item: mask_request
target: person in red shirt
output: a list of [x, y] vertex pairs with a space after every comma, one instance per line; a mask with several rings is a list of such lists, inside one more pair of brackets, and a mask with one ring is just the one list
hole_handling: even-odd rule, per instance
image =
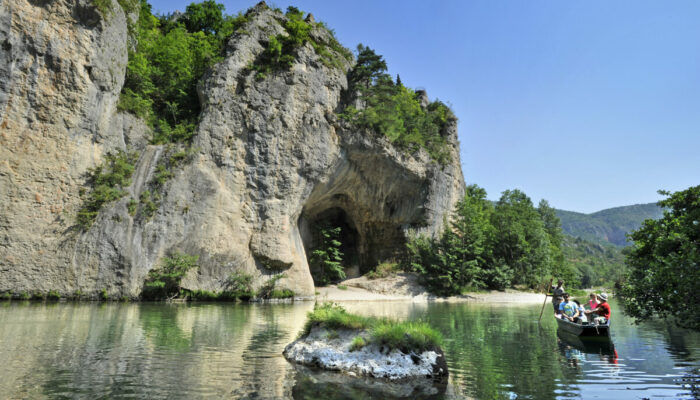
[[611, 315], [611, 310], [610, 306], [607, 302], [608, 298], [607, 294], [603, 293], [596, 296], [600, 302], [595, 310], [589, 310], [584, 312], [588, 315], [594, 313], [603, 317], [607, 320], [609, 320]]

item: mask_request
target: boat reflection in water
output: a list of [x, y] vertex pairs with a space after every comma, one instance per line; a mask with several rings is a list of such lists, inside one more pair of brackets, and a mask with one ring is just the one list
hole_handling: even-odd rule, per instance
[[576, 364], [580, 361], [585, 361], [587, 354], [599, 355], [601, 360], [605, 360], [612, 364], [617, 364], [618, 356], [613, 343], [609, 336], [601, 337], [587, 337], [574, 335], [560, 329], [557, 332], [559, 350], [570, 362]]

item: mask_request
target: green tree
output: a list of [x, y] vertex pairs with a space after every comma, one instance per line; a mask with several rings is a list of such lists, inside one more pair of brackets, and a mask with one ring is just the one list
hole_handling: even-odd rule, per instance
[[347, 103], [356, 105], [348, 105], [339, 116], [353, 124], [355, 128], [380, 134], [385, 136], [398, 147], [411, 152], [424, 148], [433, 159], [442, 164], [447, 163], [450, 158], [449, 147], [443, 134], [443, 129], [448, 121], [456, 120], [450, 109], [440, 101], [431, 102], [426, 109], [423, 108], [414, 91], [402, 85], [395, 84], [387, 72], [387, 66], [382, 56], [376, 54], [371, 48], [359, 45], [356, 65], [348, 74]]
[[679, 325], [700, 330], [700, 256], [700, 186], [695, 186], [682, 191], [672, 193], [665, 191], [658, 192], [668, 197], [657, 204], [665, 209], [663, 218], [659, 220], [647, 219], [640, 228], [628, 235], [635, 243], [626, 258], [626, 262], [630, 269], [627, 281], [622, 291], [626, 308], [630, 314], [641, 321], [655, 317], [674, 319]]
[[225, 39], [246, 21], [244, 16], [223, 16], [223, 5], [210, 1], [188, 6], [185, 14], [179, 20], [169, 16], [156, 17], [151, 12], [151, 6], [142, 0], [140, 13], [135, 29], [135, 47], [130, 50], [126, 76], [119, 102], [120, 109], [131, 112], [145, 120], [153, 129], [153, 143], [188, 142], [194, 133], [201, 107], [196, 89], [197, 83], [208, 69], [222, 58]]
[[475, 185], [467, 186], [465, 197], [457, 205], [451, 222], [447, 224], [439, 239], [433, 239], [422, 236], [409, 241], [408, 250], [411, 261], [411, 268], [419, 273], [429, 290], [435, 294], [448, 296], [458, 294], [467, 289], [479, 289], [485, 287], [489, 270], [489, 263], [491, 259], [491, 251], [488, 246], [489, 238], [493, 232], [489, 219], [493, 207], [486, 197], [485, 190]]
[[357, 46], [357, 60], [354, 68], [348, 72], [348, 85], [351, 92], [358, 90], [367, 89], [376, 84], [379, 79], [383, 80], [387, 77], [391, 80], [387, 73], [387, 65], [382, 56], [375, 53], [372, 49], [361, 44]]
[[310, 260], [313, 279], [317, 284], [324, 285], [340, 281], [346, 277], [342, 264], [343, 254], [340, 249], [341, 245], [340, 239], [341, 227], [322, 226], [318, 228], [318, 244], [311, 252], [311, 256]]
[[551, 272], [551, 251], [548, 235], [541, 217], [534, 207], [530, 198], [519, 190], [505, 190], [496, 204], [491, 220], [495, 231], [493, 248], [495, 261], [495, 265], [508, 270], [513, 274], [513, 284], [523, 284], [534, 287], [541, 283]]
[[538, 205], [537, 210], [542, 220], [548, 238], [551, 258], [551, 272], [556, 277], [564, 280], [570, 288], [579, 286], [579, 275], [574, 266], [565, 259], [562, 247], [564, 238], [560, 220], [556, 213], [556, 210], [550, 206], [547, 200], [542, 199]]
[[185, 15], [182, 17], [189, 32], [203, 32], [207, 34], [215, 34], [220, 31], [224, 21], [224, 17], [223, 12], [225, 8], [223, 4], [219, 4], [212, 0], [206, 0], [200, 3], [192, 3], [186, 7]]

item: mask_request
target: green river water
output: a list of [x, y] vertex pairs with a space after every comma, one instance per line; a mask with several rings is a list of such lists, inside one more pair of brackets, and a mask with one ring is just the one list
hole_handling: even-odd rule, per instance
[[[266, 305], [232, 304], [96, 303], [37, 303], [10, 301], [0, 303], [0, 399], [117, 399], [122, 398], [145, 399], [251, 398], [338, 399], [392, 398], [402, 391], [388, 391], [380, 385], [334, 373], [323, 373], [294, 367], [280, 355], [285, 345], [297, 336], [313, 303]], [[569, 337], [560, 338], [548, 304], [542, 324], [536, 323], [541, 305], [507, 305], [388, 302], [360, 302], [344, 304], [350, 311], [397, 318], [425, 320], [441, 331], [446, 339], [445, 351], [450, 371], [449, 382], [427, 398], [526, 399], [655, 399], [700, 398], [698, 371], [700, 367], [700, 334], [656, 323], [634, 325], [613, 301], [612, 345], [584, 345]]]

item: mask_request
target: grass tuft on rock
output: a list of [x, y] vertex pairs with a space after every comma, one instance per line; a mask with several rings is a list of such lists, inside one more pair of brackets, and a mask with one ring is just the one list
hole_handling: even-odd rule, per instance
[[[441, 333], [430, 327], [427, 323], [420, 321], [398, 321], [385, 318], [367, 317], [349, 313], [341, 306], [333, 303], [315, 304], [314, 310], [308, 313], [307, 320], [300, 336], [308, 335], [314, 326], [322, 326], [329, 329], [369, 330], [370, 334], [370, 339], [365, 345], [372, 343], [394, 349], [398, 349], [404, 352], [431, 350], [442, 346], [443, 340]], [[355, 344], [353, 339], [352, 349], [357, 350], [365, 346], [358, 347], [359, 343]]]
[[430, 327], [427, 323], [419, 321], [415, 322], [410, 321], [400, 322], [389, 320], [384, 320], [372, 328], [371, 333], [372, 342], [394, 349], [423, 351], [441, 347], [443, 343], [442, 335], [437, 331]]
[[355, 336], [357, 337], [354, 337], [351, 343], [349, 350], [351, 352], [356, 351], [361, 349], [367, 345], [367, 343], [364, 338], [360, 336]]

